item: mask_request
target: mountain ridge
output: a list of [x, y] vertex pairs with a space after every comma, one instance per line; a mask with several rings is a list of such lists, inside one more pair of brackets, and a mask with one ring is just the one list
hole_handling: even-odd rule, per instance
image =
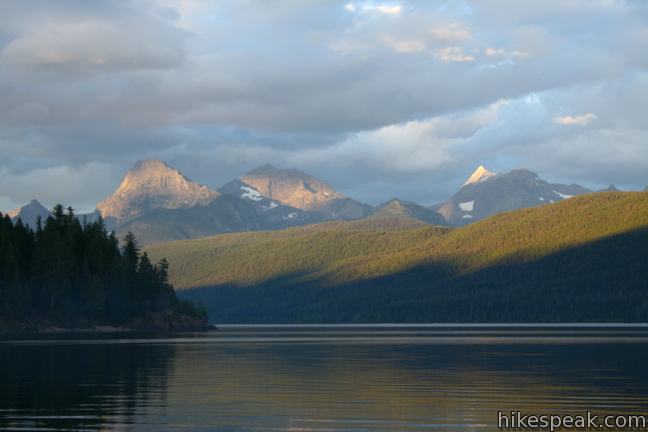
[[396, 198], [392, 199], [376, 207], [373, 213], [367, 217], [368, 219], [385, 218], [392, 218], [416, 221], [426, 224], [446, 226], [447, 223], [443, 216], [435, 211], [410, 201], [407, 201]]
[[534, 207], [546, 204], [552, 204], [577, 195], [581, 195], [594, 192], [577, 184], [567, 185], [556, 183], [550, 183], [540, 178], [538, 174], [526, 169], [515, 169], [506, 173], [494, 174], [480, 167], [460, 189], [447, 201], [438, 206], [438, 210], [451, 225], [460, 226], [477, 221], [494, 214], [517, 209]]
[[296, 169], [280, 169], [268, 164], [256, 168], [243, 175], [239, 180], [256, 189], [263, 196], [271, 200], [305, 211], [317, 213], [324, 219], [354, 219], [369, 215], [370, 207], [344, 195], [336, 190], [327, 183]]

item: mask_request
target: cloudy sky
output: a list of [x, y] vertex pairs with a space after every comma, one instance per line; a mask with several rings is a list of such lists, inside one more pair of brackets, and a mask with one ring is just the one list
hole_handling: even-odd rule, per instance
[[263, 163], [299, 168], [328, 182], [341, 191], [372, 204], [397, 196], [427, 204], [447, 199], [480, 163], [497, 172], [525, 166], [546, 179], [602, 188], [611, 182], [630, 190], [648, 186], [648, 2], [640, 0], [474, 0], [441, 1], [223, 0], [41, 1], [7, 0], [0, 3], [0, 212], [37, 198], [49, 206], [59, 201], [87, 211], [112, 191], [130, 165], [141, 158], [161, 158], [201, 183], [216, 187]]

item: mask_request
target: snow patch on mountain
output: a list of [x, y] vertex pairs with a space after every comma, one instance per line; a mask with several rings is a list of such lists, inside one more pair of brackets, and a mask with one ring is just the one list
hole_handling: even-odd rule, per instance
[[473, 201], [463, 202], [459, 204], [459, 208], [460, 207], [462, 211], [469, 212], [473, 211], [474, 210], [474, 206], [475, 202], [473, 199]]
[[574, 195], [563, 194], [559, 192], [554, 190], [553, 192], [563, 199], [568, 199], [573, 197]]
[[263, 198], [261, 194], [257, 190], [250, 187], [244, 186], [239, 187], [245, 192], [241, 195], [241, 198], [246, 199], [248, 199], [254, 201], [261, 201]]

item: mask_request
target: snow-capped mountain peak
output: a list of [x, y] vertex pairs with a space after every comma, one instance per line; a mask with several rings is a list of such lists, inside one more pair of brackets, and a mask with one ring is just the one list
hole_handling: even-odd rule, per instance
[[464, 186], [470, 184], [479, 183], [489, 179], [497, 175], [495, 173], [491, 172], [482, 165], [480, 165], [473, 173], [469, 178], [464, 184]]

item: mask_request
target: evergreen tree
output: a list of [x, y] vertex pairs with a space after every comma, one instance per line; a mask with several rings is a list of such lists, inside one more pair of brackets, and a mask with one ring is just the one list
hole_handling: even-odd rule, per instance
[[132, 232], [128, 232], [124, 239], [125, 244], [122, 251], [123, 260], [127, 270], [131, 271], [134, 274], [137, 270], [139, 259], [140, 249], [136, 239]]

